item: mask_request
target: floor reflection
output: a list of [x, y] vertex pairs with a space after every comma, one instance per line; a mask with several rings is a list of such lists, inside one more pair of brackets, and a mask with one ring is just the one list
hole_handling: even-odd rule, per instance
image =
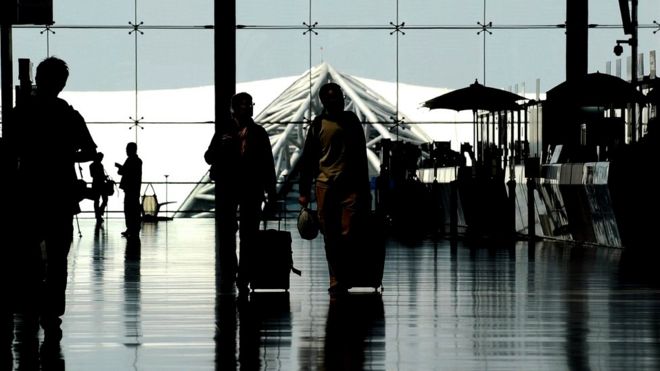
[[4, 353], [3, 356], [2, 366], [7, 366], [2, 370], [12, 370], [12, 362], [14, 370], [23, 371], [52, 370], [65, 370], [65, 364], [64, 355], [59, 344], [41, 344], [38, 336], [39, 330], [37, 321], [34, 317], [17, 314], [14, 319], [14, 333], [13, 356], [9, 353]]
[[[237, 297], [231, 294], [224, 294], [218, 295], [216, 313], [216, 370], [235, 369], [247, 370], [270, 369], [275, 365], [279, 365], [282, 359], [288, 359], [285, 353], [291, 353], [292, 333], [290, 302], [289, 292], [254, 292], [249, 295]], [[273, 369], [281, 369], [277, 366]]]
[[349, 370], [384, 369], [385, 361], [385, 321], [383, 301], [380, 293], [352, 293], [330, 298], [326, 327], [325, 342], [322, 369], [331, 370]]
[[[605, 369], [660, 370], [660, 293], [655, 256], [627, 251], [545, 242], [531, 245], [525, 241], [511, 246], [457, 241], [421, 241], [413, 246], [388, 240], [382, 293], [356, 292], [332, 298], [327, 293], [327, 266], [321, 240], [301, 241], [296, 234], [294, 222], [283, 226], [292, 231], [294, 260], [304, 275], [291, 277], [290, 292], [256, 292], [240, 298], [232, 286], [220, 281], [216, 257], [214, 221], [189, 219], [144, 228], [139, 241], [122, 239], [123, 219], [107, 218], [103, 229], [93, 236], [94, 224], [81, 220], [82, 237], [75, 240], [69, 258], [69, 281], [61, 349], [41, 349], [42, 334], [28, 316], [6, 317], [4, 335], [16, 334], [11, 344], [7, 336], [0, 360], [0, 369], [39, 370], [66, 368], [73, 370], [113, 371], [120, 370], [368, 370], [504, 370], [517, 369], [576, 370]], [[25, 276], [16, 273], [11, 282]]]
[[124, 290], [123, 313], [122, 317], [124, 324], [124, 345], [128, 348], [134, 349], [134, 356], [133, 365], [138, 365], [139, 348], [142, 344], [141, 297], [141, 241], [139, 237], [131, 237], [126, 239], [124, 266]]

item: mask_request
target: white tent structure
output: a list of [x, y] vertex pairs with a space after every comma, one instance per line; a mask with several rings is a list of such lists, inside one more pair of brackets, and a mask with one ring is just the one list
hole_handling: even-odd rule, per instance
[[[377, 145], [384, 139], [411, 142], [417, 144], [430, 142], [434, 140], [416, 125], [407, 123], [409, 119], [400, 113], [397, 108], [372, 89], [355, 77], [338, 72], [329, 64], [323, 63], [308, 71], [295, 81], [269, 104], [255, 117], [255, 121], [263, 126], [270, 135], [278, 182], [278, 193], [289, 181], [301, 155], [307, 128], [313, 117], [322, 110], [318, 95], [319, 88], [327, 82], [334, 82], [340, 85], [344, 91], [347, 110], [355, 112], [364, 125], [364, 132], [367, 144], [366, 150], [371, 172], [375, 174], [380, 170], [380, 158]], [[202, 210], [213, 210], [214, 186], [210, 181], [207, 172], [180, 207], [176, 215], [182, 217], [188, 216], [201, 217], [207, 216]]]

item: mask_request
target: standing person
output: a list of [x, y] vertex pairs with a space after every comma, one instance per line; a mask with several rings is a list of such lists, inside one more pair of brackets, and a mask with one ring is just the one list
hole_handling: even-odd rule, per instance
[[351, 252], [356, 238], [356, 224], [369, 208], [370, 192], [365, 134], [358, 118], [353, 112], [344, 110], [344, 99], [341, 87], [335, 83], [327, 83], [320, 88], [319, 97], [324, 108], [322, 113], [315, 117], [308, 130], [303, 151], [299, 189], [299, 203], [305, 208], [310, 201], [311, 185], [314, 178], [316, 179], [316, 197], [320, 228], [324, 236], [325, 250], [329, 269], [330, 293], [345, 291], [347, 287], [341, 283], [346, 271], [341, 257]]
[[[233, 96], [231, 102], [231, 119], [218, 127], [204, 156], [206, 162], [212, 166], [216, 190], [219, 234], [218, 257], [221, 271], [220, 280], [226, 285], [235, 281], [240, 293], [244, 293], [248, 287], [250, 261], [255, 237], [259, 229], [263, 203], [265, 198], [270, 206], [276, 199], [276, 180], [273, 155], [269, 137], [265, 129], [253, 122], [253, 99], [248, 93], [242, 92]], [[240, 253], [238, 261], [236, 255], [236, 233], [239, 229]], [[240, 209], [240, 220], [237, 220], [237, 209]]]
[[119, 188], [124, 191], [124, 211], [126, 230], [120, 234], [125, 237], [137, 237], [141, 228], [141, 214], [140, 195], [142, 180], [142, 161], [137, 154], [137, 144], [134, 142], [129, 142], [126, 146], [126, 150], [127, 158], [123, 164], [115, 163], [115, 165], [118, 169], [118, 173], [121, 177]]
[[101, 152], [97, 152], [96, 156], [89, 168], [90, 174], [92, 178], [92, 194], [97, 225], [99, 225], [104, 222], [103, 216], [108, 200], [108, 195], [105, 190], [105, 185], [107, 177], [102, 161], [105, 155]]
[[[96, 153], [96, 145], [91, 136], [84, 119], [72, 106], [58, 96], [66, 84], [70, 72], [65, 61], [54, 57], [48, 57], [39, 64], [36, 71], [36, 91], [34, 95], [26, 94], [12, 112], [11, 145], [17, 160], [16, 185], [17, 199], [21, 200], [21, 208], [16, 211], [20, 227], [25, 229], [16, 235], [24, 237], [24, 244], [20, 249], [20, 264], [25, 263], [25, 267], [17, 268], [18, 276], [14, 281], [27, 286], [20, 289], [19, 301], [26, 306], [20, 309], [38, 315], [40, 324], [44, 331], [44, 344], [58, 345], [62, 337], [61, 318], [65, 311], [65, 293], [67, 281], [67, 258], [73, 238], [73, 216], [80, 212], [79, 202], [83, 199], [84, 190], [76, 176], [75, 163], [91, 161]], [[34, 298], [34, 292], [39, 293], [39, 298]]]

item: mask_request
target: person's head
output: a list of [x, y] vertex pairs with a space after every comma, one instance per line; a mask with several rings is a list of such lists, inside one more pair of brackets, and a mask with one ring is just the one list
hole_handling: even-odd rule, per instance
[[253, 114], [253, 103], [251, 95], [245, 92], [241, 92], [234, 95], [231, 100], [231, 110], [232, 116], [239, 120], [244, 119], [251, 118]]
[[319, 98], [325, 109], [329, 114], [333, 114], [341, 112], [344, 110], [344, 99], [343, 92], [341, 88], [338, 84], [330, 82], [332, 83], [327, 83], [321, 86], [319, 93]]
[[97, 152], [95, 156], [95, 161], [100, 162], [103, 160], [104, 156], [105, 155], [101, 152]]
[[48, 57], [41, 62], [37, 67], [35, 80], [37, 85], [37, 89], [40, 94], [52, 96], [57, 96], [63, 89], [66, 84], [69, 74], [69, 70], [65, 61], [55, 57]]
[[129, 142], [126, 146], [126, 152], [128, 156], [134, 155], [137, 154], [137, 144], [134, 142]]

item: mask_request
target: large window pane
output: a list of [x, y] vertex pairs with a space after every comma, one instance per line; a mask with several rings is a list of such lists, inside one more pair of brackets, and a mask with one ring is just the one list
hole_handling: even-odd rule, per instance
[[325, 62], [333, 66], [337, 71], [365, 78], [390, 81], [396, 81], [396, 37], [385, 30], [370, 30], [366, 31], [346, 30], [321, 30], [318, 35], [314, 35], [312, 53], [312, 64], [317, 64]]
[[419, 85], [452, 88], [459, 88], [470, 84], [476, 79], [483, 80], [483, 39], [474, 32], [467, 30], [407, 30], [405, 36], [401, 37], [399, 54], [400, 58], [399, 64], [401, 81]]
[[400, 20], [411, 26], [431, 25], [456, 26], [463, 25], [476, 26], [476, 23], [483, 20], [483, 0], [465, 0], [458, 2], [451, 0], [417, 0], [413, 1], [399, 1]]
[[492, 35], [488, 35], [486, 41], [486, 81], [487, 85], [507, 90], [518, 85], [520, 94], [524, 84], [526, 92], [534, 92], [537, 79], [541, 79], [541, 89], [542, 93], [557, 84], [565, 80], [565, 35], [563, 30], [556, 30], [532, 30], [525, 32], [517, 30], [495, 30]]
[[135, 0], [90, 1], [70, 0], [55, 0], [53, 3], [53, 17], [56, 25], [102, 25], [106, 26], [111, 25], [125, 25], [134, 18]]
[[143, 89], [162, 89], [212, 85], [214, 81], [213, 74], [213, 30], [158, 30], [148, 29], [138, 36], [138, 88]]
[[385, 26], [392, 22], [396, 22], [396, 0], [362, 0], [358, 1], [350, 0], [337, 0], [333, 1], [315, 0], [312, 3], [312, 22], [318, 22], [320, 26]]
[[194, 25], [212, 25], [214, 13], [213, 0], [188, 0], [184, 1], [174, 0], [139, 0], [137, 10], [138, 18], [138, 22], [142, 21], [147, 25], [189, 26]]
[[309, 18], [310, 0], [291, 0], [283, 1], [261, 0], [242, 0], [236, 2], [236, 22], [240, 25], [247, 25], [251, 26], [258, 25], [262, 26], [266, 25], [271, 26], [301, 26], [303, 21], [308, 21]]
[[247, 29], [237, 31], [237, 81], [242, 82], [275, 78], [286, 76], [297, 76], [309, 69], [309, 35], [303, 35], [301, 30], [261, 30]]

